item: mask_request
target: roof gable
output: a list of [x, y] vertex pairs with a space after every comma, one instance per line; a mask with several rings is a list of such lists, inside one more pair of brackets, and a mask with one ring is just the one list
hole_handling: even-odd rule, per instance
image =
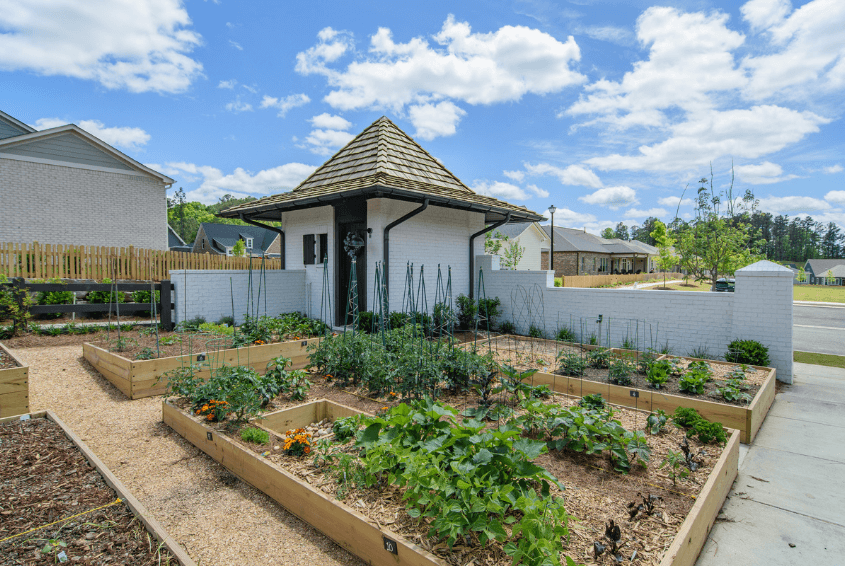
[[34, 132], [34, 129], [4, 112], [0, 111], [0, 139], [5, 139], [10, 137], [14, 137]]
[[253, 238], [253, 252], [260, 251], [266, 251], [279, 235], [276, 232], [260, 227], [213, 223], [202, 223], [200, 228], [208, 239], [216, 249], [225, 252], [226, 248], [232, 248], [239, 239], [246, 240], [248, 238]]
[[817, 277], [819, 277], [826, 273], [827, 270], [832, 269], [840, 265], [845, 265], [845, 259], [811, 259], [807, 261], [807, 265], [812, 272]]

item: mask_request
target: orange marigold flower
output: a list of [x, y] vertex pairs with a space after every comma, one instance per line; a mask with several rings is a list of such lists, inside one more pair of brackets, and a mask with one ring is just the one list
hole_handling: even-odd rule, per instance
[[304, 450], [305, 455], [310, 453], [310, 449], [311, 448], [307, 447]]

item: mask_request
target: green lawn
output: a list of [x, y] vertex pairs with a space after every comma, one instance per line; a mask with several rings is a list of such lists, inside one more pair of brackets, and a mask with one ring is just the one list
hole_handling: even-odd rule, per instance
[[831, 286], [809, 285], [794, 285], [794, 300], [845, 303], [845, 286]]
[[793, 358], [795, 362], [841, 368], [845, 368], [845, 356], [841, 356], [825, 354], [794, 351]]
[[[690, 279], [688, 284], [680, 283], [675, 283], [667, 285], [668, 288], [673, 290], [692, 291], [710, 291], [711, 286], [711, 282], [696, 282], [692, 279]], [[663, 290], [663, 285], [658, 286], [648, 287], [649, 290]]]

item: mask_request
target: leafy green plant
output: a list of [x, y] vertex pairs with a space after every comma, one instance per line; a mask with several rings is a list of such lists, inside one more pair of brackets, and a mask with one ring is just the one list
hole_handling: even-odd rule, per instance
[[670, 348], [668, 340], [667, 341], [659, 350], [660, 354], [667, 355], [671, 353], [671, 348]]
[[706, 346], [700, 346], [693, 349], [686, 355], [691, 358], [708, 359], [714, 359], [713, 355], [711, 354]]
[[606, 406], [606, 402], [603, 398], [601, 394], [597, 393], [593, 394], [590, 394], [583, 397], [577, 402], [581, 406], [591, 410], [603, 410]]
[[545, 332], [540, 327], [530, 324], [528, 331], [528, 336], [532, 338], [545, 338]]
[[131, 337], [124, 336], [120, 336], [115, 338], [110, 341], [110, 351], [125, 352], [130, 346], [134, 345], [137, 346], [138, 344], [137, 340]]
[[590, 351], [587, 354], [588, 363], [591, 367], [599, 369], [605, 368], [609, 368], [612, 357], [612, 353], [610, 349], [601, 347]]
[[467, 295], [461, 294], [456, 299], [456, 303], [458, 307], [458, 313], [457, 317], [461, 330], [474, 330], [476, 317], [478, 313], [477, 303]]
[[[132, 292], [132, 302], [137, 303], [141, 303], [150, 304], [151, 300], [151, 296], [153, 296], [149, 290], [140, 290]], [[154, 300], [155, 304], [160, 304], [160, 291], [154, 291]], [[148, 316], [152, 313], [149, 311], [143, 311], [139, 313], [142, 316]]]
[[623, 386], [627, 386], [633, 383], [632, 377], [636, 371], [636, 367], [634, 363], [628, 360], [619, 358], [611, 361], [609, 365], [609, 382], [616, 385]]
[[499, 331], [503, 334], [514, 334], [516, 330], [515, 326], [512, 322], [508, 321], [502, 321], [499, 327]]
[[135, 359], [138, 360], [147, 360], [156, 359], [157, 357], [156, 351], [149, 347], [143, 347], [141, 351], [136, 354]]
[[592, 345], [596, 345], [598, 344], [598, 340], [596, 334], [592, 332], [589, 338], [589, 344]]
[[28, 331], [30, 327], [31, 316], [29, 309], [32, 305], [34, 301], [30, 294], [24, 287], [13, 284], [4, 274], [0, 274], [0, 316], [11, 319], [12, 323], [10, 335], [14, 336], [18, 336]]
[[631, 350], [635, 350], [636, 346], [633, 340], [626, 336], [622, 342], [622, 349]]
[[670, 363], [666, 360], [660, 360], [654, 362], [649, 365], [645, 379], [651, 387], [658, 389], [662, 388], [669, 380], [669, 373], [671, 368]]
[[[70, 291], [54, 291], [52, 292], [38, 292], [35, 301], [37, 305], [61, 305], [72, 304], [74, 299], [75, 294]], [[67, 284], [60, 278], [52, 278], [47, 280], [47, 283], [56, 284]], [[41, 315], [46, 318], [60, 318], [63, 313], [49, 313]], [[33, 283], [37, 282], [34, 280]]]
[[646, 423], [646, 430], [652, 435], [659, 434], [664, 428], [667, 422], [668, 418], [665, 412], [661, 409], [658, 409], [648, 415]]
[[224, 325], [228, 326], [233, 327], [235, 326], [235, 322], [234, 317], [230, 316], [222, 316], [217, 322], [218, 325]]
[[285, 393], [291, 400], [298, 401], [304, 400], [311, 387], [311, 383], [307, 378], [307, 374], [301, 370], [294, 370], [290, 371], [287, 369], [292, 363], [290, 359], [280, 355], [268, 362], [264, 376], [258, 380], [258, 387], [265, 404], [280, 393]]
[[559, 328], [556, 334], [556, 340], [564, 342], [576, 342], [577, 338], [575, 333], [570, 327], [563, 327]]
[[581, 376], [587, 367], [587, 361], [579, 355], [574, 353], [563, 351], [557, 357], [558, 370], [562, 375], [571, 376]]
[[673, 486], [675, 486], [678, 478], [682, 479], [687, 477], [690, 473], [686, 469], [681, 466], [685, 463], [685, 459], [682, 453], [669, 450], [667, 455], [659, 467], [661, 469], [668, 466], [667, 474], [673, 482]]
[[[95, 304], [122, 303], [126, 302], [126, 298], [123, 292], [113, 291], [91, 291], [87, 294], [86, 299], [88, 303]], [[114, 282], [108, 278], [102, 279], [102, 284], [106, 284], [110, 285]]]
[[185, 332], [194, 332], [199, 331], [201, 325], [207, 322], [205, 318], [201, 316], [195, 316], [194, 318], [183, 321], [177, 324], [177, 330]]
[[699, 395], [703, 394], [705, 390], [705, 384], [707, 381], [707, 377], [697, 372], [690, 372], [683, 375], [678, 382], [679, 390], [682, 392], [690, 394]]
[[267, 444], [269, 441], [269, 433], [261, 429], [254, 427], [247, 427], [242, 429], [240, 435], [243, 441], [259, 444]]
[[711, 422], [701, 416], [695, 409], [679, 407], [676, 410], [672, 418], [674, 424], [679, 428], [687, 429], [687, 437], [697, 436], [700, 442], [707, 444], [715, 441], [720, 444], [724, 444], [727, 439], [722, 424], [717, 422]]
[[355, 436], [360, 426], [360, 418], [357, 416], [351, 416], [335, 420], [332, 426], [332, 431], [337, 441], [342, 443]]
[[728, 344], [728, 350], [725, 355], [725, 360], [729, 362], [759, 366], [769, 366], [770, 362], [769, 353], [769, 349], [759, 342], [752, 340], [741, 340], [737, 339]]
[[198, 330], [202, 332], [224, 336], [233, 336], [235, 331], [234, 327], [211, 323], [200, 323]]
[[752, 400], [752, 397], [744, 391], [748, 390], [749, 386], [741, 380], [735, 379], [729, 379], [724, 381], [722, 386], [715, 389], [716, 394], [722, 396], [726, 401], [733, 402], [741, 401], [749, 404]]

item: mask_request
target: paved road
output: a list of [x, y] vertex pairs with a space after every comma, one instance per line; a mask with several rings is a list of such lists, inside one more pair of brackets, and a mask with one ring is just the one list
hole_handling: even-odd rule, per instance
[[845, 355], [845, 304], [841, 306], [815, 306], [795, 305], [793, 312], [793, 346], [795, 350], [830, 354]]

